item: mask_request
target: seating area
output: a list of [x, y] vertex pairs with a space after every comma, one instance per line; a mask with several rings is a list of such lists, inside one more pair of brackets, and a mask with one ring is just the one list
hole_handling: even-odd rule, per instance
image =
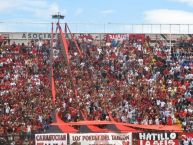
[[[180, 39], [175, 43], [173, 47], [169, 47], [161, 41], [155, 42], [153, 47], [148, 37], [135, 38], [123, 41], [106, 39], [105, 38], [100, 46], [96, 39], [88, 38], [81, 38], [77, 39], [85, 57], [81, 58], [76, 50], [75, 46], [70, 42], [70, 50], [71, 72], [69, 73], [65, 64], [59, 67], [58, 63], [65, 59], [63, 56], [58, 57], [54, 66], [57, 89], [59, 87], [57, 98], [62, 101], [60, 106], [61, 118], [66, 122], [82, 120], [110, 120], [110, 116], [116, 121], [134, 124], [155, 125], [167, 125], [182, 124], [184, 131], [193, 131], [193, 109], [192, 105], [193, 101], [192, 88], [193, 84], [192, 79], [192, 40]], [[74, 89], [71, 84], [76, 84]], [[73, 76], [71, 80], [69, 74]]]
[[[36, 42], [31, 40], [28, 44], [19, 44], [13, 43], [9, 45], [1, 42], [0, 54], [0, 134], [9, 134], [16, 133], [22, 136], [22, 133], [27, 133], [26, 139], [33, 132], [44, 132], [49, 128], [49, 124], [53, 122], [53, 112], [59, 112], [61, 119], [65, 122], [76, 122], [82, 120], [110, 120], [113, 118], [114, 121], [134, 124], [153, 125], [168, 125], [181, 124], [185, 132], [193, 132], [193, 53], [193, 39], [181, 38], [171, 47], [159, 41], [152, 43], [150, 39], [144, 35], [144, 37], [134, 37], [122, 40], [116, 39], [106, 39], [98, 40], [90, 38], [85, 39], [77, 36], [77, 41], [83, 54], [81, 58], [73, 42], [69, 39], [69, 46], [70, 70], [65, 60], [60, 43], [54, 43], [53, 54], [53, 60], [49, 41]], [[53, 64], [53, 75], [55, 80], [56, 96], [56, 104], [52, 103], [51, 82], [51, 64]]]
[[1, 135], [16, 134], [22, 136], [25, 134], [29, 135], [26, 138], [30, 137], [31, 133], [38, 132], [42, 132], [47, 129], [52, 120], [51, 112], [55, 109], [51, 101], [51, 96], [49, 74], [50, 73], [49, 68], [49, 47], [45, 44], [39, 47], [32, 41], [27, 45], [22, 44], [20, 45], [14, 43], [10, 46], [1, 46], [0, 53], [0, 84], [1, 88], [0, 95], [0, 121], [1, 119], [0, 125]]

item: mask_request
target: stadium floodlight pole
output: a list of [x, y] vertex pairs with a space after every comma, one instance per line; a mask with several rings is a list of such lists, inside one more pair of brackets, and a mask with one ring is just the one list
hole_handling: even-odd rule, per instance
[[[58, 14], [52, 15], [52, 19], [57, 19], [58, 21], [56, 26], [58, 26], [56, 27], [56, 32], [59, 26], [60, 19], [64, 19], [65, 16], [60, 14], [60, 12], [58, 12]], [[52, 23], [52, 42], [53, 42], [53, 23]], [[56, 33], [57, 33], [57, 32]], [[53, 44], [52, 44], [53, 45]], [[53, 47], [53, 46], [52, 47]]]
[[[52, 15], [53, 20], [54, 19], [58, 19], [57, 26], [56, 24], [57, 28], [56, 26], [56, 31], [59, 30], [60, 36], [62, 41], [62, 45], [64, 49], [62, 49], [63, 55], [64, 55], [67, 66], [68, 71], [69, 75], [69, 77], [71, 84], [74, 94], [74, 96], [77, 96], [77, 92], [75, 88], [75, 84], [73, 82], [73, 78], [70, 65], [68, 50], [68, 45], [64, 34], [61, 28], [60, 23], [60, 19], [64, 19], [64, 16], [62, 15], [58, 12], [58, 14], [56, 15]], [[67, 32], [67, 23], [65, 23], [65, 35]], [[53, 52], [53, 49], [52, 50]]]
[[60, 20], [60, 19], [64, 19], [65, 16], [60, 14], [60, 12], [57, 13], [59, 14], [52, 15], [52, 19], [58, 19], [58, 25]]
[[63, 14], [62, 16], [60, 12], [57, 13], [59, 14], [52, 15], [52, 19], [57, 19], [58, 21], [56, 25], [56, 32], [58, 30], [60, 23], [60, 19], [64, 19], [65, 16]]
[[[60, 14], [60, 12], [57, 13], [59, 14], [52, 15], [52, 19], [57, 19], [58, 21], [56, 25], [56, 34], [57, 32], [57, 31], [59, 27], [60, 23], [59, 25], [60, 19], [64, 19], [65, 16]], [[53, 31], [52, 34], [52, 43], [54, 38], [53, 37]], [[53, 28], [53, 23], [52, 26]]]
[[[51, 73], [50, 71], [51, 81], [50, 79], [52, 92], [53, 103], [55, 104], [56, 99], [56, 95], [55, 86], [54, 78], [53, 74], [54, 76], [53, 72], [54, 74], [53, 69], [53, 46], [54, 34], [53, 30], [54, 32], [54, 23], [52, 23], [52, 27], [51, 32], [52, 33], [51, 36], [51, 52], [50, 50], [51, 54], [50, 61], [51, 61], [50, 63]], [[58, 21], [56, 27], [56, 32], [57, 34], [57, 30], [59, 26], [59, 23], [60, 19], [64, 19], [64, 16], [62, 15], [58, 12], [58, 14], [56, 15], [52, 15], [53, 20], [54, 19], [58, 19]]]

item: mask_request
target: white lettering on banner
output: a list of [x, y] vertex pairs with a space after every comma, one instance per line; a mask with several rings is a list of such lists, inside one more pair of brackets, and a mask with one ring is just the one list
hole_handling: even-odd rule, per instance
[[139, 144], [142, 145], [178, 145], [177, 134], [175, 133], [139, 133]]
[[132, 145], [132, 133], [127, 133], [123, 134], [119, 133], [90, 133], [86, 134], [70, 134], [70, 145]]
[[154, 141], [142, 140], [140, 140], [140, 145], [177, 145], [175, 141], [171, 140], [166, 140], [156, 141], [158, 140]]
[[128, 39], [129, 38], [129, 34], [107, 34], [106, 38], [107, 37], [111, 39]]
[[176, 139], [177, 136], [176, 133], [139, 133], [139, 139], [142, 140], [166, 140], [173, 139], [171, 140]]
[[61, 133], [56, 134], [58, 133], [54, 134], [36, 134], [35, 137], [35, 145], [67, 145], [67, 134]]
[[[23, 33], [22, 35], [22, 39], [51, 39], [52, 38], [52, 34], [50, 33]], [[54, 38], [56, 38], [56, 34], [54, 34]]]

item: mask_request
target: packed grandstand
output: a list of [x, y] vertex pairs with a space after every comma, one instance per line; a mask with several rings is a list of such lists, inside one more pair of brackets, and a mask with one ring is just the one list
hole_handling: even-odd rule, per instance
[[[74, 123], [71, 127], [78, 132], [84, 132], [81, 126], [75, 125], [78, 121], [103, 121], [148, 126], [158, 126], [162, 125], [167, 126], [180, 126], [183, 132], [193, 132], [193, 46], [193, 35], [176, 35], [176, 39], [171, 41], [159, 38], [152, 40], [151, 34], [82, 34], [76, 34], [75, 39], [82, 53], [82, 57], [71, 37], [66, 35], [69, 53], [69, 65], [65, 58], [64, 52], [61, 39], [54, 39], [53, 43], [48, 39], [28, 39], [26, 43], [19, 43], [7, 38], [1, 37], [0, 42], [0, 90], [0, 136], [7, 138], [10, 135], [18, 135], [17, 141], [20, 145], [26, 139], [33, 139], [32, 134], [37, 133], [41, 133], [49, 131], [54, 121], [58, 118], [65, 123]], [[108, 125], [98, 125], [94, 124], [95, 128], [90, 128], [91, 132], [98, 129], [105, 131], [111, 130]], [[53, 101], [53, 90], [56, 94], [55, 103]], [[133, 126], [133, 130], [138, 130], [140, 127]], [[142, 128], [143, 132], [149, 128]], [[69, 74], [69, 66], [71, 71]]]

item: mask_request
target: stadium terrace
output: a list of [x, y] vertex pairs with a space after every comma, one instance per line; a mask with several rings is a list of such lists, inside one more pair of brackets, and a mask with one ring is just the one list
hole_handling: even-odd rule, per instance
[[[155, 138], [162, 140], [173, 139], [172, 133], [168, 136], [162, 132], [168, 132], [179, 133], [179, 138], [184, 133], [191, 136], [193, 131], [193, 42], [193, 35], [169, 34], [81, 34], [64, 33], [59, 29], [59, 37], [53, 37], [57, 35], [53, 33], [2, 33], [0, 40], [0, 83], [1, 87], [0, 94], [0, 134], [3, 139], [14, 141], [19, 144], [23, 144], [27, 140], [34, 142], [35, 138], [35, 134], [58, 133], [122, 133], [157, 132], [148, 137], [142, 134], [144, 140]], [[48, 140], [52, 139], [59, 140], [64, 136], [44, 136], [38, 135], [36, 140]], [[97, 140], [98, 135], [96, 138], [88, 135], [91, 139]], [[122, 140], [121, 136], [113, 139], [116, 140]]]

